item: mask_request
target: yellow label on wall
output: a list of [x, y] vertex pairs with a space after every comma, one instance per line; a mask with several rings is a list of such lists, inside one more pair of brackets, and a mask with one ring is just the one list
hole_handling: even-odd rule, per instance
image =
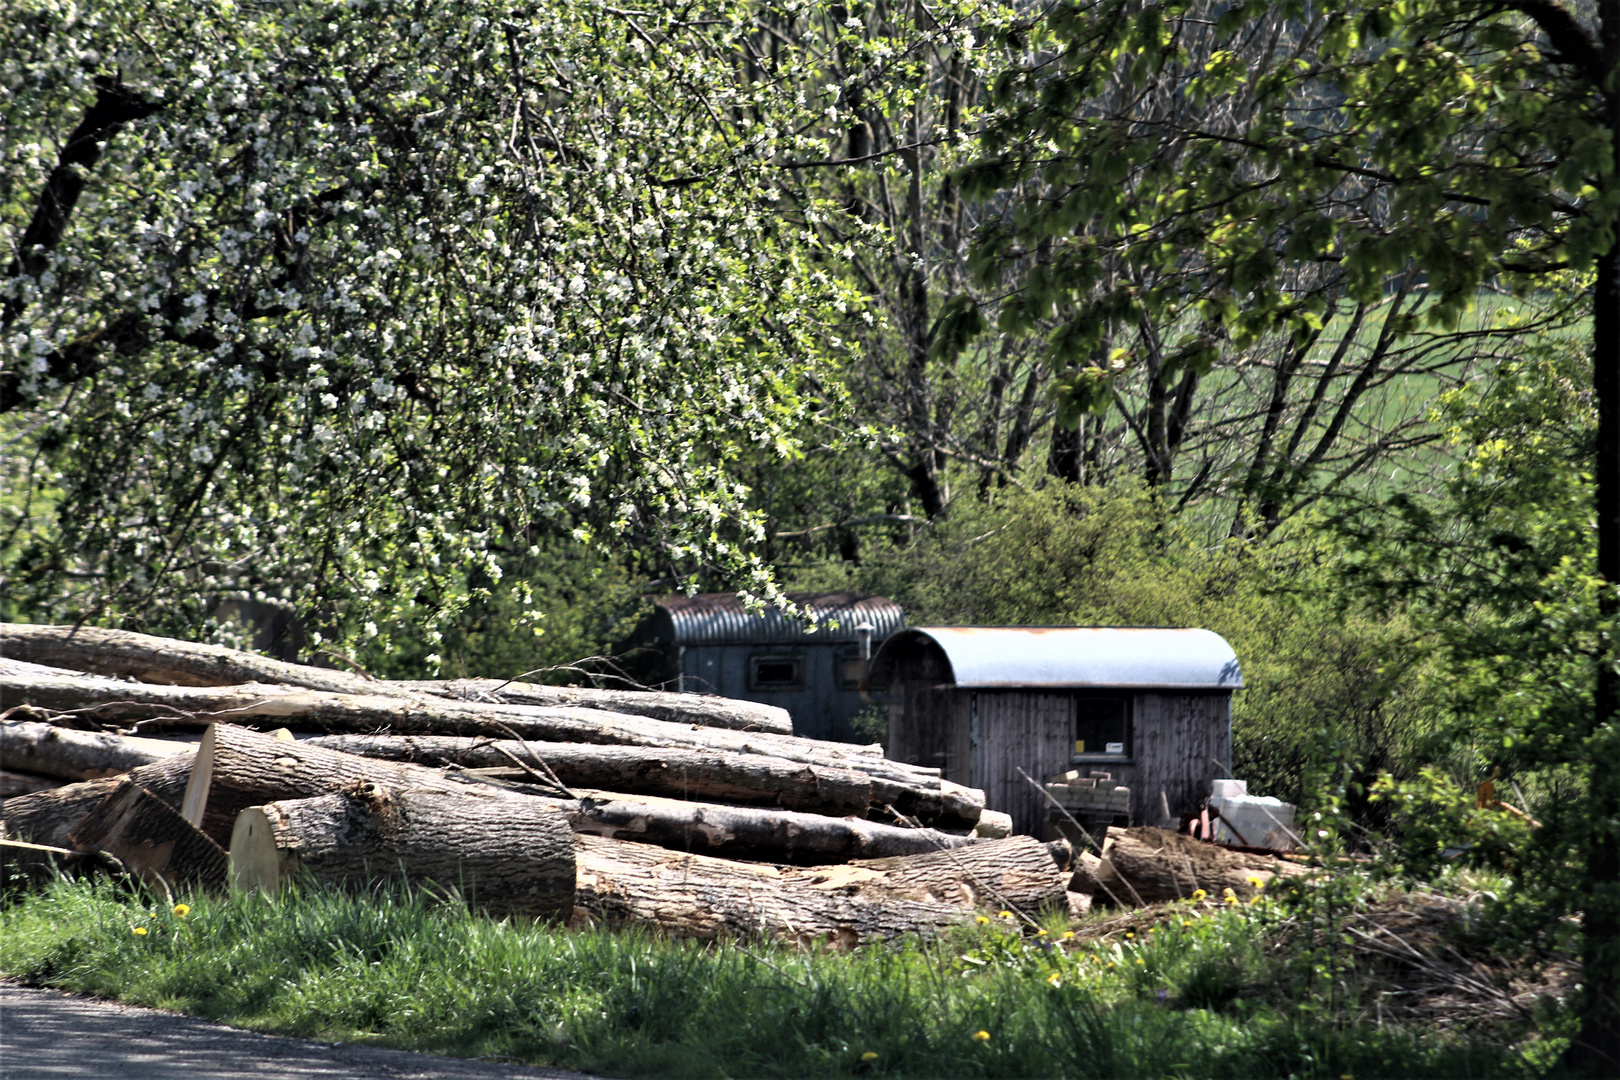
[[1085, 753], [1085, 740], [1077, 740], [1074, 745], [1074, 752], [1077, 754], [1081, 754]]

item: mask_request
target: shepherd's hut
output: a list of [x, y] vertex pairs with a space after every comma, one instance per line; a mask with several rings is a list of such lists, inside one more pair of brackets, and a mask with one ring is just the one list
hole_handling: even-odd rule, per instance
[[848, 592], [790, 593], [788, 598], [813, 617], [813, 623], [790, 617], [773, 607], [750, 613], [736, 594], [705, 594], [655, 597], [652, 613], [630, 639], [637, 651], [653, 660], [639, 659], [644, 681], [679, 687], [682, 691], [715, 694], [783, 707], [789, 712], [797, 735], [841, 741], [874, 741], [855, 731], [851, 720], [866, 706], [860, 691], [861, 676], [872, 651], [905, 623], [901, 606], [883, 597]]
[[1020, 768], [1039, 785], [1070, 770], [1103, 772], [1130, 789], [1128, 816], [1132, 824], [1159, 821], [1166, 806], [1171, 817], [1196, 810], [1217, 777], [1230, 776], [1232, 693], [1243, 686], [1236, 656], [1223, 637], [1203, 629], [1036, 627], [929, 627], [903, 630], [891, 636], [875, 654], [868, 675], [868, 699], [889, 706], [887, 756], [898, 760], [942, 769], [947, 779], [986, 791], [987, 806], [1012, 815], [1016, 831], [1037, 835], [1048, 818], [1046, 797], [1019, 772]]

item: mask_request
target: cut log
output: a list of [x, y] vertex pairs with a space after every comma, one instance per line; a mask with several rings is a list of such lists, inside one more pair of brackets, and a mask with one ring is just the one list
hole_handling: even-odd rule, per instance
[[168, 756], [193, 753], [195, 744], [73, 730], [36, 722], [0, 723], [0, 767], [71, 780], [83, 780], [120, 773]]
[[416, 765], [358, 757], [302, 742], [291, 742], [229, 724], [213, 724], [206, 730], [180, 804], [182, 815], [218, 843], [228, 844], [239, 813], [248, 808], [276, 801], [306, 799], [345, 789], [361, 782], [374, 782], [425, 793], [453, 795], [480, 804], [529, 798], [523, 794]]
[[573, 909], [576, 881], [573, 837], [559, 808], [540, 799], [477, 800], [462, 795], [420, 791], [360, 782], [343, 791], [311, 799], [280, 801], [244, 810], [237, 819], [230, 841], [231, 878], [236, 888], [273, 892], [298, 873], [317, 881], [364, 887], [400, 874], [409, 884], [459, 892], [470, 903], [493, 914], [541, 918], [567, 917]]
[[712, 695], [650, 691], [563, 687], [488, 679], [457, 680], [392, 683], [388, 686], [453, 699], [494, 704], [583, 707], [682, 723], [737, 730], [792, 735], [792, 719], [787, 710], [766, 704]]
[[118, 859], [128, 871], [155, 887], [160, 884], [170, 890], [188, 886], [219, 892], [226, 885], [226, 852], [183, 818], [173, 807], [127, 777], [120, 779], [112, 792], [71, 830], [70, 841], [81, 851], [102, 851]]
[[70, 831], [91, 810], [101, 803], [120, 782], [119, 778], [109, 777], [64, 786], [48, 790], [7, 798], [0, 806], [0, 821], [4, 821], [4, 838], [51, 847], [71, 848]]
[[0, 800], [63, 786], [65, 782], [60, 778], [0, 769]]
[[276, 684], [337, 693], [406, 697], [428, 695], [469, 700], [538, 705], [566, 705], [628, 713], [689, 724], [791, 735], [791, 719], [787, 711], [773, 706], [706, 695], [552, 687], [494, 680], [463, 680], [405, 683], [383, 681], [356, 674], [280, 661], [243, 651], [129, 632], [88, 627], [0, 624], [0, 655], [28, 662], [157, 684], [212, 687], [252, 683]]
[[848, 864], [798, 872], [795, 879], [811, 887], [871, 898], [889, 898], [1016, 910], [1032, 916], [1044, 909], [1067, 910], [1066, 876], [1055, 861], [1047, 845], [1027, 835], [983, 842], [957, 849], [903, 857], [856, 861]]
[[[929, 824], [940, 819], [946, 808], [939, 771], [887, 760], [872, 748], [765, 733], [730, 731], [582, 708], [476, 704], [439, 699], [344, 695], [263, 685], [204, 688], [135, 684], [99, 679], [44, 678], [16, 680], [0, 676], [0, 695], [58, 711], [92, 709], [103, 720], [183, 719], [194, 726], [222, 718], [236, 723], [287, 724], [330, 733], [366, 733], [385, 731], [406, 735], [474, 735], [504, 739], [513, 734], [527, 740], [688, 749], [760, 755], [863, 772], [873, 779], [873, 801]], [[953, 824], [971, 826], [978, 819], [964, 820], [983, 796], [972, 788], [952, 792]]]
[[759, 805], [833, 816], [865, 815], [871, 803], [872, 782], [866, 774], [854, 770], [804, 764], [761, 755], [696, 750], [569, 743], [531, 743], [452, 736], [387, 736], [337, 735], [306, 739], [306, 743], [360, 756], [433, 765], [453, 764], [467, 769], [494, 770], [497, 777], [521, 782], [525, 775], [513, 760], [532, 766], [531, 749], [566, 785], [640, 794], [746, 805]]
[[779, 867], [733, 861], [591, 836], [575, 837], [578, 869], [574, 919], [576, 925], [638, 923], [652, 925], [673, 936], [708, 940], [765, 935], [803, 943], [827, 942], [839, 947], [911, 934], [927, 935], [972, 918], [972, 911], [959, 905], [902, 899], [875, 900], [809, 885]]
[[577, 801], [560, 801], [575, 832], [699, 853], [813, 865], [842, 862], [850, 859], [922, 854], [972, 845], [977, 839], [924, 828], [902, 828], [856, 818], [835, 818], [819, 815], [595, 792]]
[[0, 887], [8, 890], [16, 886], [30, 887], [44, 884], [58, 874], [74, 877], [96, 874], [117, 874], [123, 872], [122, 864], [112, 857], [100, 852], [79, 852], [67, 848], [0, 839]]
[[1198, 889], [1219, 900], [1229, 888], [1240, 899], [1256, 894], [1255, 879], [1263, 885], [1277, 876], [1291, 876], [1307, 872], [1302, 866], [1269, 857], [1236, 852], [1180, 834], [1147, 826], [1127, 829], [1109, 829], [1102, 858], [1094, 863], [1086, 861], [1082, 868], [1092, 880], [1088, 881], [1078, 869], [1071, 886], [1085, 892], [1093, 884], [1100, 899], [1124, 906], [1191, 898]]

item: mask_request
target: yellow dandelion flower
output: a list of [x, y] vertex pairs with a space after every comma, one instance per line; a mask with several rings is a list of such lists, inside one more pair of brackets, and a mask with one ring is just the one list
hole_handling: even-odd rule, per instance
[[1234, 889], [1227, 887], [1222, 890], [1223, 898], [1235, 896]]
[[1014, 918], [1012, 911], [1004, 910], [998, 913], [1000, 918], [1010, 920]]
[[1124, 935], [1127, 940], [1134, 940], [1135, 936], [1134, 932], [1128, 932]]
[[867, 1051], [862, 1054], [860, 1060], [867, 1062], [877, 1060], [879, 1056], [877, 1052]]
[[1190, 898], [1195, 902], [1204, 900], [1208, 895], [1206, 891], [1200, 888], [1199, 889], [1195, 889]]
[[1238, 898], [1234, 895], [1230, 895], [1223, 898], [1224, 902], [1229, 905], [1235, 905], [1239, 904]]
[[145, 936], [149, 933], [145, 927], [133, 927], [132, 932], [134, 936]]
[[1065, 931], [1061, 937], [1065, 940], [1071, 940], [1076, 936], [1074, 931]]
[[176, 904], [173, 910], [174, 914], [179, 917], [185, 917], [190, 914], [190, 906], [184, 903]]
[[972, 1038], [976, 1041], [983, 1043], [987, 1043], [991, 1037], [989, 1032], [981, 1029], [973, 1034]]
[[1265, 880], [1256, 875], [1249, 875], [1246, 879], [1249, 884], [1257, 891], [1263, 890], [1265, 886]]
[[1142, 958], [1138, 957], [1135, 961], [1136, 964], [1140, 966], [1145, 966], [1145, 962]]
[[1037, 936], [1043, 937], [1048, 936], [1048, 932], [1045, 928], [1041, 928], [1036, 931]]
[[1055, 987], [1061, 984], [1061, 976], [1059, 972], [1054, 972], [1047, 977], [1046, 982]]
[[1114, 962], [1109, 962], [1106, 966], [1107, 969], [1110, 970], [1114, 969], [1116, 966]]
[[1183, 920], [1181, 924], [1182, 928], [1188, 928], [1192, 927], [1193, 923], [1189, 920]]

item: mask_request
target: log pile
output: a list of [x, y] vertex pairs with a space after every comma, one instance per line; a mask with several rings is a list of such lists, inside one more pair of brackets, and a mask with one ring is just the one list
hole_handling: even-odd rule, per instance
[[881, 748], [796, 738], [782, 709], [708, 696], [548, 687], [489, 680], [399, 682], [276, 661], [239, 651], [117, 631], [0, 625], [0, 769], [25, 781], [0, 809], [8, 860], [68, 866], [75, 852], [136, 875], [159, 889], [277, 889], [294, 876], [361, 887], [389, 877], [450, 894], [504, 916], [606, 923], [652, 923], [673, 934], [707, 938], [738, 932], [843, 943], [969, 922], [983, 905], [1027, 913], [1068, 905], [1068, 847], [1007, 835], [1006, 816], [985, 809], [983, 793], [944, 781], [939, 772], [886, 759]]

